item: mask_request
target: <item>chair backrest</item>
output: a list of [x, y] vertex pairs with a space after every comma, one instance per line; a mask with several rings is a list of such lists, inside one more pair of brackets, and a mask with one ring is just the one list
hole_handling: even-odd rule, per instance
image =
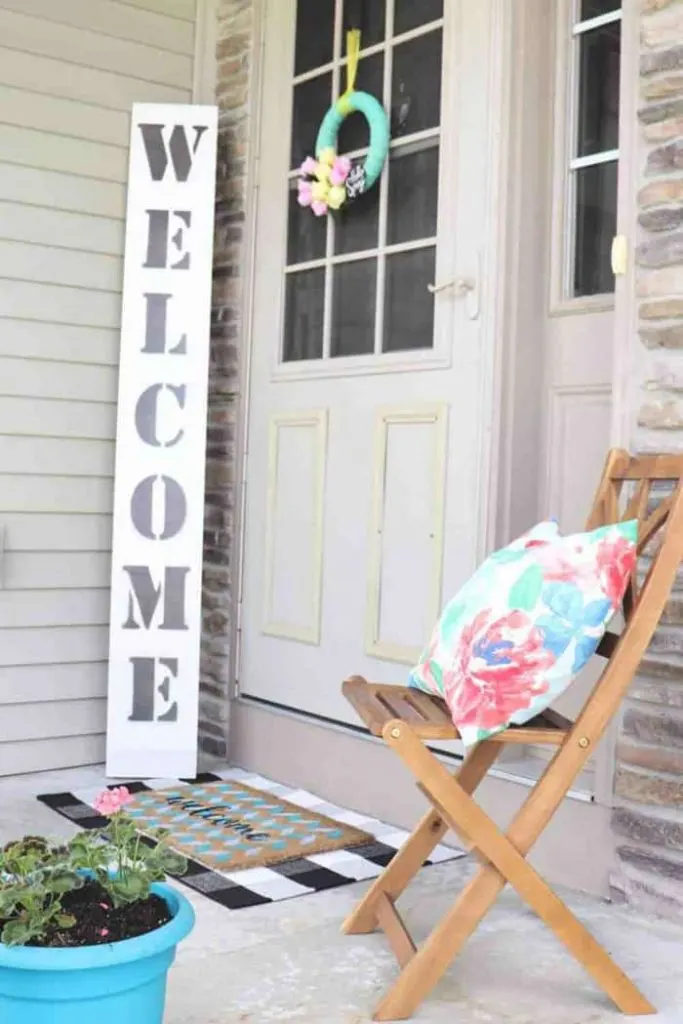
[[608, 660], [606, 665], [558, 751], [524, 806], [524, 821], [515, 837], [521, 842], [533, 835], [531, 823], [545, 827], [576, 776], [610, 723], [628, 689], [653, 636], [670, 595], [683, 554], [683, 456], [655, 455], [636, 457], [623, 450], [612, 450], [608, 456], [588, 524], [590, 529], [625, 519], [639, 518], [638, 554], [647, 564], [643, 585], [638, 584], [643, 575], [636, 573], [632, 592], [624, 602], [626, 622], [620, 636], [607, 633], [597, 653]]
[[632, 456], [626, 451], [616, 449], [609, 452], [588, 524], [589, 529], [623, 520], [637, 518], [639, 522], [638, 556], [639, 564], [624, 602], [625, 625], [620, 635], [607, 633], [597, 652], [607, 663], [591, 694], [574, 724], [573, 734], [587, 733], [593, 743], [602, 734], [626, 693], [655, 632], [670, 596], [683, 555], [683, 456], [665, 455]]

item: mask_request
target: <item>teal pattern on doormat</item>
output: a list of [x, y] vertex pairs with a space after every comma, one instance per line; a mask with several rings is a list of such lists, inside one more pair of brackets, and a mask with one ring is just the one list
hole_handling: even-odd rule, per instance
[[135, 821], [139, 831], [144, 834], [151, 834], [160, 829], [167, 831], [170, 844], [191, 859], [218, 870], [229, 871], [272, 865], [281, 861], [358, 846], [373, 841], [373, 837], [368, 833], [234, 781], [221, 781], [199, 785], [192, 784], [169, 789], [152, 790], [136, 793], [133, 801], [126, 809]]

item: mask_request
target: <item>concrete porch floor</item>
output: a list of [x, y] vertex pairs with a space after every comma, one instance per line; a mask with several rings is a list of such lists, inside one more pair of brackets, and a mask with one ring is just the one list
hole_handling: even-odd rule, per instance
[[[181, 948], [170, 979], [166, 1024], [220, 1024], [295, 1021], [310, 1024], [359, 1024], [370, 1020], [374, 1005], [396, 974], [396, 965], [381, 934], [347, 938], [340, 935], [340, 924], [368, 884], [359, 884], [273, 904], [231, 912], [186, 889], [197, 911], [197, 928]], [[624, 1020], [528, 909], [508, 889], [434, 993], [414, 1019], [430, 1024], [604, 1024]], [[642, 917], [628, 910], [565, 892], [566, 901], [660, 1010], [656, 1017], [628, 1018], [662, 1024], [683, 1024], [683, 930], [668, 922]], [[97, 768], [0, 780], [0, 844], [28, 832], [62, 836], [73, 834], [73, 826], [35, 801], [36, 794], [99, 785], [103, 775]], [[418, 942], [447, 909], [473, 867], [462, 859], [426, 869], [401, 901], [401, 911]]]

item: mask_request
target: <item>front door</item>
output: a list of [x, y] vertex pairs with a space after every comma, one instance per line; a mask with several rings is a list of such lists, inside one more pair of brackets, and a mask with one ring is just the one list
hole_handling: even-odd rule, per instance
[[[251, 361], [239, 681], [241, 695], [336, 721], [355, 721], [339, 690], [343, 677], [357, 672], [374, 680], [403, 682], [431, 630], [441, 604], [475, 568], [485, 546], [490, 372], [480, 344], [488, 312], [484, 274], [489, 211], [491, 111], [489, 101], [493, 0], [366, 0], [362, 4], [331, 0], [270, 0], [266, 3]], [[340, 214], [319, 219], [296, 203], [296, 169], [313, 150], [318, 127], [333, 99], [343, 90], [345, 22], [351, 8], [362, 13], [362, 53], [357, 86], [382, 99], [392, 121], [391, 155], [379, 184]], [[363, 157], [368, 128], [356, 113], [341, 128], [340, 151]]]

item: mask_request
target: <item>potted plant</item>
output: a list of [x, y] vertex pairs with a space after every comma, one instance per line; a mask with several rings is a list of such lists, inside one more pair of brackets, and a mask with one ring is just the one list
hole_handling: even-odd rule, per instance
[[95, 803], [98, 811], [110, 819], [105, 829], [81, 833], [62, 845], [37, 837], [24, 837], [0, 850], [0, 1022], [10, 1024], [162, 1024], [167, 973], [175, 957], [176, 946], [192, 929], [195, 915], [187, 899], [161, 881], [168, 872], [183, 873], [187, 862], [167, 846], [167, 833], [156, 833], [156, 845], [150, 845], [139, 835], [125, 808], [132, 798], [125, 786], [103, 792]]

